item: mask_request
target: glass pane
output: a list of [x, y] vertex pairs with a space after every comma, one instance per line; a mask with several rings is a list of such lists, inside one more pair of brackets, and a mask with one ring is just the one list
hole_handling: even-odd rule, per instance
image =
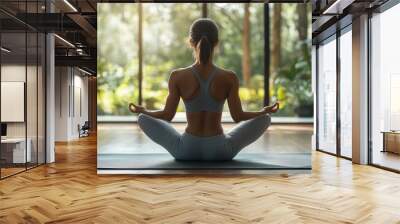
[[29, 146], [27, 152], [26, 145], [25, 101], [26, 81], [26, 32], [3, 32], [1, 35], [1, 62], [1, 120], [2, 128], [1, 151], [1, 173], [2, 177], [8, 176], [21, 171], [25, 170], [25, 163], [31, 159], [31, 152]]
[[38, 164], [42, 164], [45, 163], [45, 121], [45, 93], [45, 62], [46, 58], [45, 45], [45, 35], [40, 33], [39, 32], [38, 39], [39, 37], [38, 44], [38, 80], [37, 78], [38, 84], [38, 140]]
[[297, 4], [283, 3], [281, 4], [270, 4], [270, 93], [272, 102], [277, 101], [281, 102], [280, 110], [275, 116], [290, 117], [313, 117], [313, 97], [311, 83], [311, 15], [310, 4]]
[[341, 155], [351, 158], [352, 156], [352, 34], [351, 30], [342, 35], [340, 38], [340, 96], [340, 110], [341, 132], [341, 136], [340, 140], [341, 144]]
[[38, 61], [38, 48], [37, 50], [38, 42], [38, 36], [36, 32], [28, 31], [27, 36], [27, 75], [26, 86], [27, 92], [26, 96], [27, 126], [27, 147], [28, 151], [30, 150], [27, 166], [29, 168], [37, 165], [37, 158], [38, 156], [37, 151], [38, 141], [37, 143], [38, 122], [37, 117], [38, 113], [38, 109], [37, 105], [38, 101], [38, 87], [37, 89], [38, 69], [37, 65]]
[[[242, 101], [243, 108], [247, 110], [260, 110], [264, 104], [264, 8], [262, 3], [242, 3], [238, 4], [226, 3], [210, 3], [208, 6], [209, 17], [216, 21], [220, 29], [220, 42], [216, 51], [216, 64], [227, 69], [235, 72], [240, 80], [240, 87], [239, 94]], [[224, 111], [228, 111], [227, 103], [225, 104]], [[248, 24], [248, 29], [245, 29], [246, 24]]]
[[[186, 46], [188, 35], [188, 30], [192, 22], [196, 19], [201, 17], [201, 4], [164, 4], [151, 3], [147, 4], [143, 4], [143, 62], [144, 66], [143, 73], [143, 105], [150, 109], [163, 109], [168, 92], [168, 79], [171, 71], [177, 68], [189, 66], [193, 63], [192, 51], [188, 45]], [[181, 100], [177, 112], [184, 112], [183, 102]]]
[[97, 70], [98, 72], [98, 102], [98, 116], [133, 116], [129, 111], [127, 106], [129, 102], [138, 102], [138, 59], [137, 55], [138, 49], [138, 16], [138, 4], [111, 4], [106, 3], [102, 4], [98, 4], [98, 44], [98, 60]]
[[398, 54], [400, 47], [398, 40], [400, 39], [400, 30], [393, 27], [398, 27], [398, 21], [400, 21], [400, 5], [397, 5], [392, 8], [380, 14], [374, 15], [372, 18], [372, 57], [372, 78], [371, 83], [372, 87], [371, 106], [372, 126], [371, 124], [372, 140], [372, 163], [398, 170], [400, 170], [400, 105], [398, 97], [400, 94], [400, 65], [398, 59]]
[[319, 119], [318, 126], [318, 148], [327, 152], [336, 153], [336, 41], [334, 36], [332, 40], [325, 44], [319, 46], [318, 53], [318, 91], [318, 115]]

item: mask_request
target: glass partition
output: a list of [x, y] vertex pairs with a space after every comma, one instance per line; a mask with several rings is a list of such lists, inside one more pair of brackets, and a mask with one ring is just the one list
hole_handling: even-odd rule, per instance
[[37, 136], [38, 128], [38, 89], [38, 65], [37, 67], [38, 59], [38, 35], [36, 32], [28, 30], [27, 35], [27, 66], [26, 99], [27, 127], [27, 149], [31, 153], [27, 155], [30, 156], [27, 165], [28, 168], [33, 167], [37, 165], [38, 153], [38, 140]]
[[352, 158], [352, 37], [351, 26], [344, 30], [340, 37], [340, 97], [340, 149], [341, 155], [348, 158]]
[[336, 78], [337, 74], [336, 65], [336, 36], [333, 36], [319, 46], [317, 54], [318, 54], [318, 90], [318, 128], [318, 149], [331, 153], [336, 154], [336, 98], [337, 93], [336, 88]]
[[[0, 179], [26, 170], [35, 167], [39, 164], [45, 163], [45, 65], [46, 56], [45, 47], [46, 42], [45, 35], [38, 30], [6, 14], [0, 13], [0, 44], [1, 50], [0, 65], [1, 69], [0, 81], [1, 103], [0, 107], [1, 131], [0, 158]], [[9, 7], [22, 15], [26, 12], [31, 13], [39, 13], [44, 12], [44, 1], [21, 1], [16, 4], [13, 2], [1, 2], [0, 6]]]
[[400, 87], [400, 65], [398, 59], [398, 54], [400, 51], [400, 46], [399, 42], [400, 36], [400, 31], [396, 28], [400, 19], [400, 5], [397, 5], [380, 14], [376, 14], [371, 18], [372, 42], [372, 54], [371, 93], [371, 131], [370, 129], [372, 142], [371, 155], [372, 163], [376, 165], [386, 167], [391, 169], [400, 170], [400, 105], [399, 101]]
[[26, 63], [27, 59], [27, 36], [25, 31], [19, 32], [2, 32], [1, 35], [1, 88], [1, 119], [2, 129], [1, 152], [2, 167], [1, 176], [4, 177], [26, 170], [26, 162], [31, 162], [31, 158], [32, 152], [30, 147], [31, 141], [27, 141], [27, 129], [25, 104], [27, 85], [26, 87], [27, 69]]
[[37, 68], [38, 72], [37, 81], [37, 116], [38, 114], [37, 121], [37, 162], [39, 165], [45, 163], [46, 153], [45, 135], [46, 113], [46, 106], [45, 102], [46, 96], [46, 83], [45, 85], [46, 79], [45, 69], [46, 61], [46, 54], [45, 49], [46, 41], [45, 34], [41, 33], [38, 33], [38, 61]]

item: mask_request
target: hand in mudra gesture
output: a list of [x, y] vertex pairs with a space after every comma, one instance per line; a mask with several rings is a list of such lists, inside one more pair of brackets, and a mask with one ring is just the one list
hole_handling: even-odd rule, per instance
[[145, 109], [144, 107], [140, 105], [136, 105], [132, 103], [130, 103], [129, 106], [129, 110], [133, 113], [142, 113]]
[[277, 102], [272, 105], [264, 107], [263, 110], [267, 113], [276, 113], [279, 109], [279, 102]]

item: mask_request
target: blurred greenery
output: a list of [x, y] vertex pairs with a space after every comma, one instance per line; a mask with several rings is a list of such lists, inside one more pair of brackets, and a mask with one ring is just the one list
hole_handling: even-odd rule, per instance
[[[98, 9], [98, 115], [129, 115], [127, 107], [129, 102], [137, 102], [139, 97], [138, 80], [138, 4], [122, 4], [100, 3]], [[192, 51], [187, 44], [188, 29], [194, 20], [201, 17], [201, 10], [202, 4], [174, 3], [163, 4], [151, 3], [142, 4], [143, 12], [143, 105], [150, 109], [159, 109], [163, 107], [168, 93], [167, 83], [170, 72], [176, 68], [185, 67], [193, 63]], [[243, 84], [242, 63], [242, 28], [244, 13], [243, 4], [214, 3], [208, 5], [209, 16], [216, 21], [220, 28], [220, 42], [217, 48], [215, 58], [217, 65], [235, 71], [241, 81], [241, 86], [239, 92], [244, 108], [248, 110], [258, 110], [263, 107], [264, 91], [264, 32], [263, 3], [250, 3], [250, 47], [251, 75], [247, 86]], [[276, 88], [270, 90], [271, 100], [279, 100], [282, 104], [280, 116], [296, 116], [302, 114], [297, 110], [302, 106], [312, 104], [310, 50], [302, 56], [298, 53], [305, 44], [309, 47], [309, 42], [299, 42], [296, 29], [296, 19], [295, 4], [283, 4], [282, 51], [282, 64], [273, 81]], [[185, 111], [181, 101], [177, 111]], [[228, 110], [226, 104], [224, 110]]]

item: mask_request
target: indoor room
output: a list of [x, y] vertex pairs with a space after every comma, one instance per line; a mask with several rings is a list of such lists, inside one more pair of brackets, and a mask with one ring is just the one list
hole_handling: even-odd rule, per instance
[[[132, 170], [165, 169], [192, 168], [191, 164], [176, 164], [166, 150], [149, 139], [138, 127], [136, 115], [129, 111], [128, 105], [133, 102], [152, 110], [163, 109], [168, 92], [168, 78], [172, 69], [188, 66], [193, 61], [192, 52], [188, 44], [188, 30], [192, 22], [198, 18], [207, 17], [215, 20], [220, 28], [220, 40], [215, 53], [215, 64], [233, 70], [238, 74], [240, 81], [239, 95], [245, 110], [256, 111], [269, 104], [280, 101], [280, 111], [272, 116], [272, 125], [264, 135], [254, 144], [248, 146], [238, 159], [243, 165], [239, 164], [208, 164], [209, 166], [226, 167], [240, 172], [249, 169], [261, 170], [290, 168], [297, 169], [306, 169], [310, 167], [310, 155], [313, 115], [313, 96], [311, 82], [311, 59], [309, 15], [310, 8], [305, 5], [299, 6], [295, 3], [269, 4], [259, 3], [173, 3], [169, 4], [151, 3], [135, 4], [129, 3], [123, 4], [103, 3], [98, 5], [98, 145], [98, 172], [132, 172]], [[172, 123], [182, 134], [185, 130], [185, 109], [181, 99]], [[229, 130], [235, 126], [226, 103], [223, 108], [222, 119], [224, 129]]]
[[311, 223], [400, 224], [400, 102], [396, 97], [400, 92], [400, 68], [397, 55], [400, 50], [400, 0], [206, 0], [0, 0], [0, 223], [164, 223], [230, 223], [234, 224], [263, 223]]

